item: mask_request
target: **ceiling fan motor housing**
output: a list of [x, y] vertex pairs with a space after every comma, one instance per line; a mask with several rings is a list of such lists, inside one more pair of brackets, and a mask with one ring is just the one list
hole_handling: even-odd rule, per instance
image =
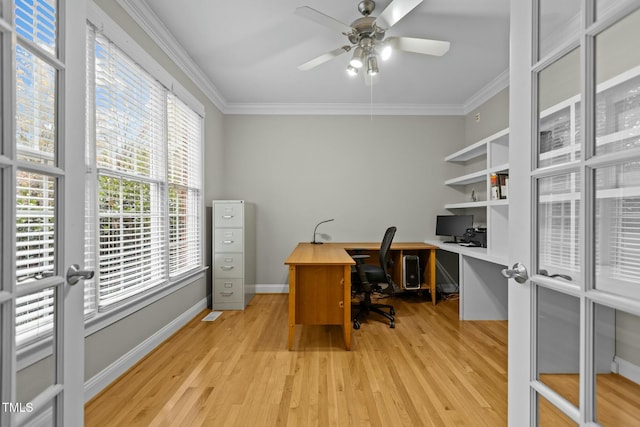
[[358, 9], [362, 15], [367, 16], [368, 16], [372, 13], [375, 8], [375, 2], [372, 0], [362, 0], [358, 5]]
[[385, 35], [385, 31], [375, 25], [376, 18], [367, 16], [354, 20], [351, 25], [353, 32], [347, 35], [351, 44], [358, 44], [364, 38], [368, 38], [378, 40], [382, 40]]

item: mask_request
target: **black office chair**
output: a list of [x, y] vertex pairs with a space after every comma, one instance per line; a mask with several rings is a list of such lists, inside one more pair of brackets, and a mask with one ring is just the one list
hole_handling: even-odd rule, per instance
[[371, 312], [377, 313], [387, 318], [391, 328], [395, 328], [395, 310], [392, 305], [384, 304], [372, 303], [371, 297], [372, 293], [380, 293], [392, 295], [395, 289], [390, 273], [390, 269], [392, 262], [389, 256], [389, 250], [397, 228], [392, 226], [387, 229], [383, 238], [379, 252], [379, 265], [365, 264], [364, 259], [370, 256], [357, 254], [352, 256], [356, 262], [355, 268], [352, 271], [352, 292], [355, 294], [364, 294], [363, 299], [357, 304], [353, 306], [357, 311], [353, 317], [353, 325], [354, 329], [360, 329], [360, 319], [365, 315]]

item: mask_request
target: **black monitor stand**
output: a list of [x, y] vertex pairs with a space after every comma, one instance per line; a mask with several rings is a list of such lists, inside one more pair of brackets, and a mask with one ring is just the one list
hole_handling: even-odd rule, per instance
[[461, 243], [457, 241], [457, 236], [453, 236], [453, 239], [455, 240], [445, 241], [442, 243], [452, 243], [454, 244]]

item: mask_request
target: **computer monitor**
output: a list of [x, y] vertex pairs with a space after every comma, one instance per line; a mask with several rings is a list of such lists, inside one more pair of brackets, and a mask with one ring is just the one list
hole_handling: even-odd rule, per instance
[[443, 243], [457, 243], [457, 237], [465, 236], [464, 235], [467, 229], [473, 227], [473, 215], [438, 215], [437, 218], [435, 234], [439, 236], [446, 236], [453, 237], [454, 241], [447, 241]]

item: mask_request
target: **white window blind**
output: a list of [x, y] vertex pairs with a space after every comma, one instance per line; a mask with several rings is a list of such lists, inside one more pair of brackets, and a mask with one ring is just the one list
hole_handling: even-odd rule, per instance
[[201, 185], [200, 144], [202, 132], [201, 118], [174, 95], [170, 93], [167, 98], [168, 140], [169, 223], [169, 271], [172, 276], [176, 276], [182, 273], [200, 265], [201, 255], [201, 224], [200, 220], [201, 192]]
[[95, 64], [95, 159], [97, 171], [98, 235], [98, 308], [101, 309], [140, 293], [165, 281], [166, 273], [164, 181], [166, 176], [165, 110], [165, 90], [161, 85], [103, 35], [94, 32]]
[[611, 251], [611, 263], [614, 267], [613, 272], [613, 276], [618, 279], [636, 282], [640, 276], [640, 197], [632, 197], [634, 198], [619, 199], [609, 205], [613, 208], [609, 216], [613, 219], [611, 233], [612, 244]]
[[549, 270], [556, 273], [560, 271], [571, 275], [580, 269], [579, 246], [579, 217], [580, 201], [577, 197], [577, 188], [579, 188], [579, 180], [577, 174], [572, 173], [540, 178], [538, 186], [538, 220], [539, 224], [538, 237], [538, 263], [540, 268]]
[[168, 90], [107, 37], [89, 24], [88, 100], [90, 109], [88, 113], [88, 168], [91, 172], [92, 187], [88, 192], [86, 211], [86, 241], [96, 245], [86, 247], [86, 265], [97, 265], [97, 273], [85, 297], [85, 313], [89, 315], [92, 309], [104, 310], [131, 297], [144, 297], [147, 290], [169, 283], [172, 278], [200, 267], [202, 262], [201, 223], [202, 202], [200, 157], [202, 144], [202, 118]]

